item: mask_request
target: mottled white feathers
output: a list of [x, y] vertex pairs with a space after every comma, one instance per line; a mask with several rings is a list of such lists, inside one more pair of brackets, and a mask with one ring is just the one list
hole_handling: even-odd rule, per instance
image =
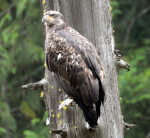
[[57, 57], [57, 60], [61, 59], [61, 53], [59, 53]]

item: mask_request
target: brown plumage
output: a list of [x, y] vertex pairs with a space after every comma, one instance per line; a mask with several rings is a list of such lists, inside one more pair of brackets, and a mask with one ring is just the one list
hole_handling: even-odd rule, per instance
[[[101, 64], [99, 55], [96, 48], [84, 37], [74, 29], [68, 26], [62, 14], [58, 12], [54, 11], [47, 11], [43, 18], [43, 22], [46, 22], [46, 29], [49, 31], [46, 37], [45, 46], [46, 62], [49, 70], [55, 73], [55, 75], [59, 83], [63, 88], [66, 94], [70, 97], [74, 99], [74, 100], [79, 106], [83, 111], [86, 120], [92, 128], [97, 125], [97, 120], [100, 115], [100, 107], [104, 100], [104, 92], [102, 84], [102, 81], [105, 77], [103, 68]], [[93, 104], [97, 105], [95, 110]]]

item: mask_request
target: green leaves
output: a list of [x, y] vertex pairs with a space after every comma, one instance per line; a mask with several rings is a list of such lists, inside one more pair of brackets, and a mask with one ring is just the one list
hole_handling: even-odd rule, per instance
[[[6, 127], [10, 130], [14, 132], [16, 131], [16, 122], [10, 111], [9, 107], [8, 107], [7, 103], [1, 102], [0, 103], [0, 119], [1, 117], [0, 123], [3, 128], [7, 128]], [[4, 134], [6, 130], [1, 128], [0, 127], [0, 132], [1, 130]]]
[[25, 137], [26, 138], [35, 138], [33, 137], [38, 138], [45, 138], [49, 137], [49, 132], [48, 134], [49, 128], [49, 126], [45, 126], [46, 123], [45, 123], [48, 116], [46, 111], [43, 116], [43, 117], [42, 121], [40, 118], [35, 118], [31, 120], [32, 130], [30, 129], [31, 130], [28, 129], [23, 132], [23, 133]]
[[0, 127], [0, 135], [1, 137], [5, 137], [7, 132], [6, 129], [5, 129], [2, 127]]
[[23, 12], [26, 8], [27, 4], [27, 0], [17, 0], [16, 3], [17, 8], [17, 12], [16, 13], [17, 17], [21, 17]]
[[34, 132], [30, 130], [25, 130], [24, 132], [25, 138], [40, 138], [40, 136]]
[[35, 118], [36, 116], [36, 114], [35, 113], [26, 101], [22, 101], [20, 107], [21, 112], [25, 114], [27, 116], [32, 117], [30, 118]]
[[3, 17], [0, 22], [0, 28], [1, 30], [3, 26], [7, 24], [7, 22], [11, 21], [12, 19], [11, 15], [8, 13], [6, 13]]
[[[44, 60], [44, 52], [42, 36], [42, 32], [40, 2], [35, 0], [11, 0], [5, 1], [0, 2], [0, 13], [2, 13], [0, 19], [0, 84], [2, 92], [0, 92], [0, 105], [0, 137], [22, 137], [23, 133], [24, 133], [26, 137], [30, 135], [35, 136], [39, 134], [42, 126], [44, 133], [41, 134], [46, 137], [48, 133], [48, 128], [44, 128], [46, 124], [42, 121], [41, 121], [43, 114], [45, 110], [45, 106], [43, 103], [43, 111], [42, 108], [41, 101], [38, 93], [34, 94], [29, 93], [23, 94], [20, 86], [29, 81], [40, 80], [43, 75], [42, 72]], [[39, 126], [36, 131], [35, 128], [34, 123], [37, 124], [39, 119]], [[28, 131], [25, 132], [23, 131], [28, 130], [29, 129], [32, 133]], [[8, 130], [9, 128], [9, 133], [4, 133]], [[36, 133], [36, 135], [33, 134]]]
[[[144, 135], [144, 131], [148, 131], [149, 130], [142, 128], [149, 125], [146, 123], [150, 121], [150, 118], [148, 117], [150, 113], [150, 109], [148, 108], [150, 105], [150, 96], [149, 89], [150, 91], [150, 86], [149, 82], [150, 78], [150, 67], [147, 67], [147, 59], [148, 57], [147, 52], [144, 48], [140, 48], [136, 50], [135, 51], [131, 56], [127, 56], [130, 60], [130, 66], [131, 70], [127, 73], [126, 71], [121, 71], [119, 75], [119, 86], [121, 94], [122, 99], [121, 102], [123, 114], [125, 117], [125, 121], [127, 122], [134, 123], [139, 126], [137, 127], [139, 128], [135, 128], [135, 131], [139, 131], [140, 133], [140, 137], [143, 137]], [[129, 133], [134, 133], [134, 128], [132, 132]], [[128, 136], [129, 138], [133, 138], [129, 135]], [[136, 133], [135, 132], [134, 137], [136, 137]], [[144, 119], [147, 118], [147, 120]]]
[[7, 130], [1, 127], [0, 128], [0, 135], [5, 134], [6, 134], [7, 131], [5, 131]]
[[114, 18], [118, 15], [122, 13], [120, 9], [119, 8], [119, 2], [114, 0], [110, 2], [112, 9], [112, 17]]
[[[119, 4], [117, 9], [121, 10], [121, 14], [116, 15], [118, 16], [113, 16], [113, 23], [115, 27], [115, 37], [117, 48], [118, 46], [120, 50], [124, 60], [129, 62], [130, 66], [130, 72], [120, 71], [119, 78], [119, 84], [120, 92], [122, 100], [121, 99], [122, 110], [125, 122], [132, 123], [136, 123], [137, 127], [132, 129], [126, 134], [126, 138], [131, 138], [136, 137], [140, 138], [144, 137], [148, 134], [150, 126], [148, 122], [150, 122], [150, 107], [149, 109], [150, 103], [150, 92], [149, 94], [150, 86], [150, 55], [149, 57], [150, 49], [150, 38], [149, 40], [150, 32], [150, 27], [149, 29], [150, 24], [149, 20], [150, 16], [149, 12], [144, 12], [141, 17], [139, 14], [146, 10], [149, 4], [150, 4], [148, 0], [143, 1], [137, 0], [133, 2], [129, 0], [123, 1], [114, 0], [111, 2], [117, 1]], [[113, 12], [115, 8], [111, 11]]]

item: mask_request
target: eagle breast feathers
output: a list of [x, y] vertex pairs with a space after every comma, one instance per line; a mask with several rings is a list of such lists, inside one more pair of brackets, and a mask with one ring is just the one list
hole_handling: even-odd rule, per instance
[[101, 65], [99, 60], [97, 51], [89, 41], [77, 32], [71, 28], [69, 26], [68, 28], [51, 33], [48, 39], [46, 46], [46, 58], [47, 64], [49, 69], [58, 75], [75, 89], [80, 89], [81, 95], [83, 99], [83, 100], [87, 105], [96, 102], [99, 98], [99, 88], [97, 76], [101, 79], [102, 77], [102, 73], [103, 69]]

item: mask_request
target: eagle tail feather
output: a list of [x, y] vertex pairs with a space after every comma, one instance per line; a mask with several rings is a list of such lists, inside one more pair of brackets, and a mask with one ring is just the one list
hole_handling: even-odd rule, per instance
[[96, 107], [97, 119], [100, 117], [100, 111], [101, 101], [100, 100], [95, 103]]
[[105, 103], [104, 102], [104, 101], [105, 94], [104, 89], [102, 84], [99, 79], [99, 100], [95, 103], [96, 107], [97, 116], [97, 120], [99, 116], [100, 118], [100, 110], [101, 104]]
[[88, 106], [81, 102], [79, 102], [75, 101], [82, 110], [85, 118], [86, 122], [88, 122], [89, 126], [93, 128], [93, 127], [97, 126], [97, 116], [96, 111], [95, 111], [93, 106]]

